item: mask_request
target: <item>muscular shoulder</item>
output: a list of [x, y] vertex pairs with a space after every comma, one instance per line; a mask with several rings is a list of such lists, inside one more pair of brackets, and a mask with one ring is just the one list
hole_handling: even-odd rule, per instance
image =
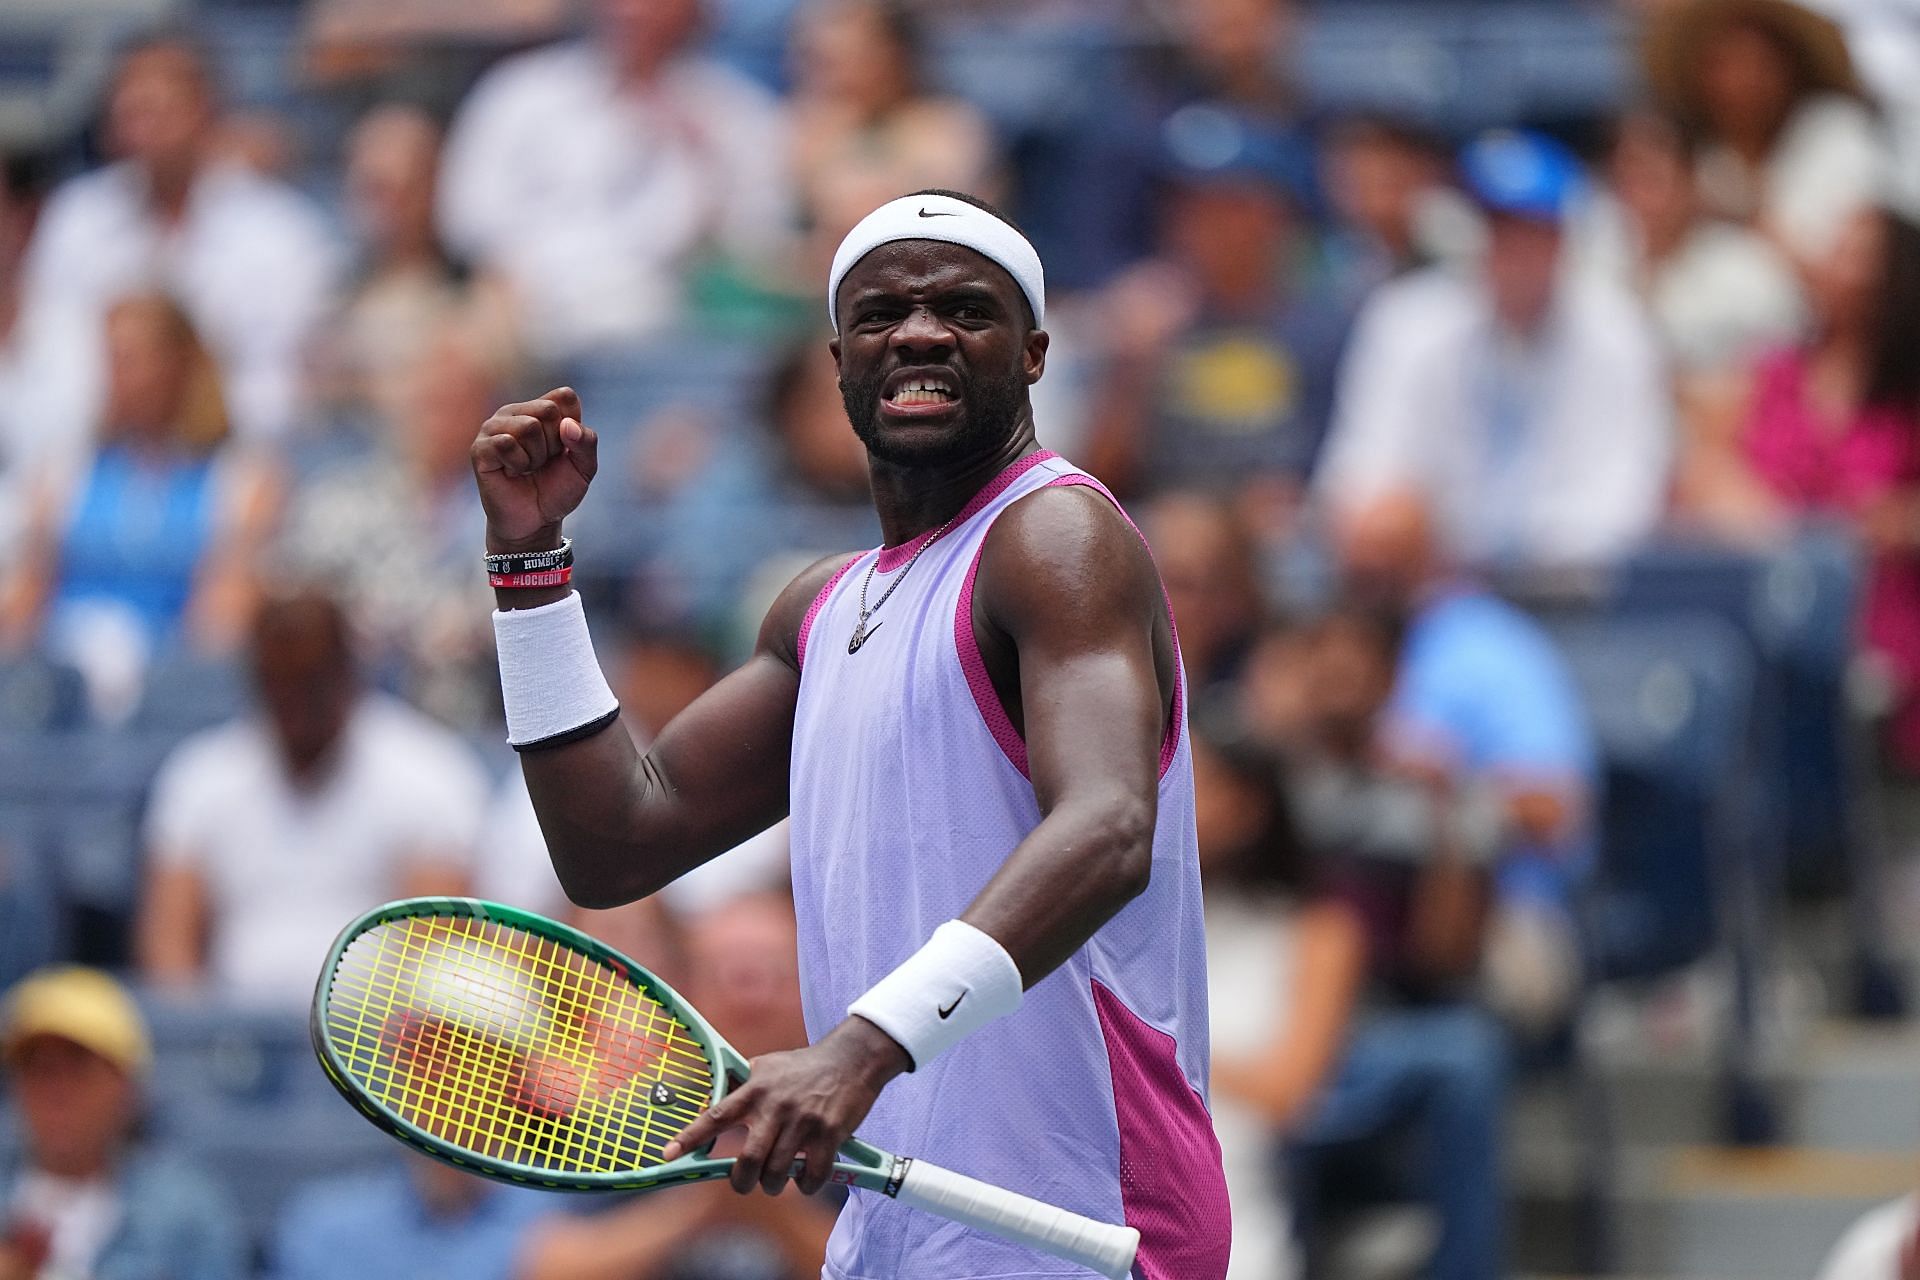
[[1157, 575], [1144, 542], [1119, 509], [1099, 491], [1086, 485], [1045, 487], [1010, 505], [996, 520], [984, 543], [975, 590], [991, 621], [1015, 635], [1034, 620], [1052, 617], [1068, 619], [1137, 613], [1150, 619], [1160, 606]]
[[859, 552], [842, 552], [821, 558], [799, 573], [781, 592], [765, 615], [756, 646], [756, 653], [777, 659], [797, 672], [800, 666], [801, 634], [815, 603], [835, 578], [859, 556]]

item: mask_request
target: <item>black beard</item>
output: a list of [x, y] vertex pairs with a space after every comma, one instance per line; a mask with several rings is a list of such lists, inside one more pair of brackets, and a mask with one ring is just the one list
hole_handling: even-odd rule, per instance
[[958, 425], [951, 434], [928, 444], [905, 446], [883, 433], [877, 421], [886, 374], [876, 373], [856, 381], [840, 380], [844, 408], [855, 433], [873, 458], [901, 467], [939, 467], [987, 453], [1012, 436], [1026, 403], [1024, 377], [1018, 370], [1003, 377], [965, 377], [953, 371], [964, 407]]

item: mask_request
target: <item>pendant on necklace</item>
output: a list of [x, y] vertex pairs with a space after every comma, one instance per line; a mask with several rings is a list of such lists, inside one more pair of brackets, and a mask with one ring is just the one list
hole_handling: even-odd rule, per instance
[[866, 620], [863, 616], [859, 621], [850, 637], [846, 651], [851, 655], [858, 652], [863, 646], [872, 632], [877, 630], [882, 623], [876, 623], [870, 631], [866, 624]]

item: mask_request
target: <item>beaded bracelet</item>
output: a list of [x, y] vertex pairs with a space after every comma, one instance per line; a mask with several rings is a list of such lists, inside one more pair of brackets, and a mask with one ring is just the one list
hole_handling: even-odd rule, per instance
[[518, 553], [495, 553], [484, 555], [483, 562], [490, 575], [515, 575], [554, 570], [570, 569], [574, 562], [572, 538], [563, 537], [558, 547], [542, 551]]

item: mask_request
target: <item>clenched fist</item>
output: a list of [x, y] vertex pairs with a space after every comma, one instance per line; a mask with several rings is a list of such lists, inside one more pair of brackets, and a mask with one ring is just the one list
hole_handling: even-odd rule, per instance
[[562, 520], [580, 505], [597, 470], [597, 434], [582, 424], [580, 400], [571, 388], [561, 387], [536, 400], [503, 406], [482, 426], [470, 454], [487, 522], [487, 548], [493, 553], [541, 550], [559, 545]]

